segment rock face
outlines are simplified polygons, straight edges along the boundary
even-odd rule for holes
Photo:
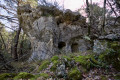
[[[53,6],[52,7],[40,6],[35,9],[33,9],[28,5],[24,6],[23,6],[19,8],[18,9],[19,19],[20,25],[25,33],[29,36],[32,46],[32,54],[30,58],[31,59],[46,59],[51,57],[56,54],[65,53],[72,53],[81,51],[85,51],[92,48],[91,47],[92,45],[90,40],[86,40],[84,37],[87,35],[88,31],[87,31],[88,29],[87,24],[85,18],[78,13],[77,12],[73,12],[69,10],[67,10],[64,12],[61,11],[57,9]],[[112,38],[109,36],[117,37],[114,35],[111,35],[107,36],[103,36],[98,39]],[[95,40],[94,47],[98,45],[100,43],[96,41]],[[110,29],[106,28],[106,31],[108,31],[110,32],[111,27]],[[98,49],[96,48],[95,50],[97,51]],[[117,31],[119,29],[118,27]],[[94,32],[93,34],[95,35]]]
[[[85,18],[83,18],[80,14],[76,13],[75,15],[70,11],[67,10],[65,13],[60,13],[62,12],[58,10],[58,13],[56,12],[55,16],[50,16],[52,15],[48,13],[46,14],[47,11],[44,11],[49,9],[50,13],[53,9],[54,12],[54,9],[48,8],[43,9],[43,8],[39,7],[36,9],[31,9],[29,5],[26,6],[29,6],[29,11],[27,10],[26,12],[26,7],[20,7],[18,11],[20,15],[19,16],[19,21],[21,22],[21,26],[25,33],[29,36],[32,46],[32,52],[33,52],[31,56],[32,59],[46,59],[54,55],[54,54],[58,54],[63,53],[84,51],[90,48],[91,47],[90,42],[86,40],[86,42],[83,38],[84,35],[87,35],[87,28],[82,24],[85,24]],[[74,25],[69,23],[76,23],[77,21],[80,22],[80,19],[82,23],[78,24],[80,25]],[[60,21],[60,22],[57,20],[62,19],[64,20]],[[60,16],[63,15],[62,17]],[[72,17],[69,16],[71,15]],[[66,18],[64,19],[62,18]],[[69,19],[70,17],[70,21]]]
[[[30,36],[31,44],[32,42],[32,47],[33,51],[32,58],[44,59],[48,58],[53,55],[55,50],[56,50],[57,43],[55,43],[59,41],[58,40],[54,38],[58,37],[58,33],[55,32],[58,32],[57,26],[53,17],[42,17],[40,18],[34,22],[33,23],[33,29],[30,30],[26,33]]]
[[[97,53],[98,54],[99,54],[103,52],[107,49],[108,45],[107,46],[107,41],[94,40],[93,52]]]

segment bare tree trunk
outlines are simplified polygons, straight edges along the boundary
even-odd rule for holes
[[[86,0],[87,9],[86,7],[87,11],[87,14],[89,15],[87,15],[89,19],[90,24],[88,28],[88,35],[92,34],[91,33],[92,19],[91,21],[92,16],[91,15],[90,8],[88,0]]]
[[[15,61],[18,61],[18,54],[17,49],[19,40],[19,36],[21,31],[20,21],[19,24],[19,28],[14,38],[14,42],[13,40],[14,44],[12,47],[12,53]],[[17,7],[19,7],[21,2],[21,0],[17,0]],[[16,14],[19,15],[18,13]],[[16,11],[18,12],[18,10]]]
[[[24,44],[23,46],[24,42],[24,38],[25,34],[23,34],[22,37],[22,39],[20,43],[20,48],[19,53],[19,57],[22,57],[24,53],[23,54],[23,50]]]
[[[19,37],[21,31],[21,27],[20,26],[14,38],[14,44],[12,48],[12,51],[14,58],[15,61],[19,61],[18,60],[17,47],[18,47]]]
[[[103,13],[103,19],[102,30],[102,34],[104,34],[105,21],[106,17],[105,18],[106,10],[106,0],[104,0],[104,4]]]

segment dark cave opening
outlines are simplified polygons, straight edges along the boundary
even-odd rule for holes
[[[66,43],[64,42],[59,42],[58,44],[58,48],[61,49],[66,46]]]
[[[71,46],[71,51],[74,52],[79,52],[78,46],[79,48],[78,43],[73,43]]]

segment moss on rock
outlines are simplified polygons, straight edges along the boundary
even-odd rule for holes
[[[40,77],[46,78],[44,79],[47,80],[45,79],[49,77],[50,76],[46,73],[41,73],[37,75],[34,76],[36,77],[29,79],[32,80],[36,80]]]
[[[64,59],[67,59],[67,61],[71,61],[73,59],[71,57],[67,56],[63,56]]]
[[[45,78],[48,78],[49,76],[49,75],[45,73],[42,73],[39,75]]]
[[[43,61],[41,65],[39,67],[38,72],[44,70],[42,69],[46,69],[50,63],[50,61],[46,60],[44,61]]]
[[[73,68],[68,74],[69,79],[72,80],[82,80],[82,74],[77,68]]]
[[[51,59],[52,62],[58,60],[60,58],[57,56],[53,56]]]
[[[79,56],[74,58],[76,62],[79,62],[81,66],[82,66],[89,69],[90,67],[90,63],[89,58],[91,57],[85,56]]]
[[[15,75],[14,80],[23,79],[28,79],[36,77],[35,76],[29,73],[25,72],[21,72],[16,76]]]
[[[12,79],[13,77],[17,75],[18,74],[10,73],[2,73],[4,74],[0,74],[0,80]]]
[[[57,66],[59,63],[59,61],[57,60],[55,61],[53,61],[53,65],[50,70],[52,71],[56,71],[57,67]]]

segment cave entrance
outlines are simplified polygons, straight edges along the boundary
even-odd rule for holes
[[[71,51],[74,52],[79,52],[78,46],[79,48],[78,43],[73,43],[71,46]]]
[[[61,49],[66,46],[66,43],[64,42],[59,42],[58,44],[58,48]]]

